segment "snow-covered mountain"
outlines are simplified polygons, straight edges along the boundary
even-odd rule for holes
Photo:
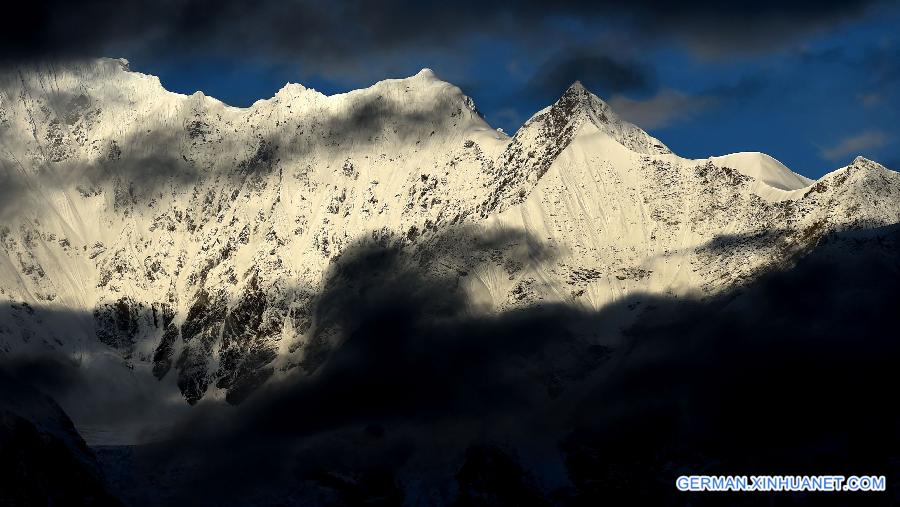
[[[121,371],[122,382],[141,392],[178,393],[191,405],[210,395],[238,403],[269,379],[299,368],[312,374],[325,362],[336,335],[317,314],[318,295],[339,270],[342,251],[361,243],[397,246],[435,276],[454,277],[474,316],[561,302],[594,311],[636,294],[711,297],[745,283],[764,272],[792,264],[828,233],[900,223],[900,174],[861,157],[815,181],[794,173],[767,154],[743,153],[693,160],[679,157],[658,140],[617,116],[603,101],[576,82],[554,103],[536,114],[511,138],[489,126],[467,96],[426,69],[409,78],[382,81],[368,88],[330,97],[293,83],[248,108],[231,107],[199,92],[188,96],[165,91],[156,77],[130,71],[126,61],[104,59],[82,64],[40,65],[0,74],[0,353],[10,355],[53,349],[78,360],[82,368],[103,367]],[[610,329],[625,328],[651,309],[636,302],[621,311]],[[485,246],[484,237],[504,240]]]

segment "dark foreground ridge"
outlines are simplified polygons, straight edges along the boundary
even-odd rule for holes
[[[16,378],[35,380],[35,376],[46,372],[34,369],[52,365],[4,365],[0,370],[0,505],[9,506],[54,505],[89,506],[117,506],[121,504],[107,491],[95,456],[78,434],[70,419],[54,401]]]
[[[196,415],[158,444],[137,448],[100,448],[108,488],[128,505],[530,505],[721,504],[740,505],[855,504],[863,500],[887,504],[897,502],[900,413],[891,401],[900,347],[895,339],[900,305],[900,226],[827,235],[813,252],[790,269],[768,274],[735,292],[703,301],[636,295],[595,312],[564,305],[547,305],[491,316],[475,315],[457,287],[459,273],[438,278],[425,267],[454,259],[421,258],[402,249],[363,242],[345,252],[330,273],[317,307],[314,338],[321,361],[295,369],[296,375],[264,387],[238,407],[196,406]],[[887,493],[706,495],[679,493],[674,478],[684,474],[820,474],[886,474]],[[26,470],[30,477],[54,476],[61,463],[90,460],[88,449],[19,462],[8,446],[41,445],[40,424],[14,426],[3,416],[3,499],[34,498],[33,484],[10,480],[9,470]],[[600,333],[604,320],[639,300],[644,313],[623,342],[613,343]],[[99,474],[73,482],[81,489],[37,490],[73,498],[107,498],[95,488]],[[490,249],[509,239],[501,235],[484,243]]]

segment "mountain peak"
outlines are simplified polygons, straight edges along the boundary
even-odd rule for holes
[[[592,106],[599,105],[606,106],[605,102],[585,88],[581,81],[576,80],[567,88],[561,97],[558,102],[565,102],[569,103],[573,106]]]
[[[564,92],[554,105],[555,108],[559,108],[566,117],[575,117],[582,113],[592,120],[592,122],[598,125],[605,124],[617,124],[622,122],[616,114],[608,104],[598,96],[586,88],[581,81],[575,80]]]
[[[566,93],[572,92],[573,93],[580,93],[587,92],[586,88],[585,88],[580,80],[576,80],[567,88]]]
[[[436,75],[432,69],[426,67],[422,69],[412,77],[417,78],[433,79],[437,79]]]
[[[848,167],[854,167],[869,171],[897,171],[893,168],[890,168],[879,162],[863,156],[856,156]]]
[[[881,165],[876,162],[863,156],[859,155],[859,156],[855,157],[851,165],[870,166],[874,164],[877,165]]]
[[[658,140],[650,136],[638,127],[619,118],[609,105],[604,101],[584,87],[582,83],[577,80],[570,85],[559,99],[545,111],[549,114],[553,124],[552,129],[577,128],[584,124],[591,124],[601,131],[605,133],[630,150],[641,153],[651,153],[655,154],[672,153],[669,149]]]

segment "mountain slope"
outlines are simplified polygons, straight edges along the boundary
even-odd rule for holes
[[[714,296],[804,255],[828,232],[900,223],[900,175],[863,158],[812,183],[763,154],[738,154],[698,161],[681,158],[639,128],[618,118],[608,105],[576,83],[509,138],[489,127],[463,92],[426,70],[406,79],[383,81],[365,89],[329,97],[299,85],[287,85],[273,97],[241,110],[200,94],[186,96],[165,91],[156,78],[129,71],[124,60],[100,60],[71,66],[42,66],[0,76],[0,173],[3,186],[0,269],[0,350],[7,355],[52,348],[91,364],[94,357],[121,357],[122,376],[135,385],[160,382],[193,404],[210,395],[238,404],[269,379],[300,368],[312,374],[325,362],[338,334],[320,323],[320,294],[346,248],[362,241],[406,249],[436,275],[453,277],[476,316],[555,302],[597,309],[635,293]],[[614,333],[634,322],[645,310],[638,301],[605,324]],[[483,237],[504,236],[504,242],[484,253]],[[438,251],[454,264],[429,263]],[[66,407],[78,421],[78,407]]]
[[[763,153],[755,152],[743,152],[709,158],[715,165],[736,168],[740,173],[760,181],[773,188],[786,191],[795,190],[808,186],[813,180],[794,173],[780,162],[772,157]]]

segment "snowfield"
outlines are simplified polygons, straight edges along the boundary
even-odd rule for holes
[[[130,71],[126,61],[103,59],[83,64],[27,67],[0,77],[0,356],[54,350],[78,362],[96,381],[116,384],[121,399],[143,396],[175,411],[208,397],[239,403],[270,379],[299,368],[314,374],[337,333],[317,321],[318,296],[348,248],[365,242],[400,247],[434,276],[455,277],[473,316],[563,302],[594,310],[635,294],[710,297],[795,261],[829,233],[900,223],[900,175],[864,157],[813,182],[764,153],[738,153],[694,161],[677,156],[660,141],[617,116],[607,104],[575,82],[558,101],[532,116],[511,138],[488,125],[467,96],[426,69],[409,78],[385,80],[361,90],[329,96],[293,83],[248,108],[231,107],[199,92],[188,96],[165,91],[156,77]],[[636,304],[606,324],[611,337],[651,309]],[[92,427],[96,405],[72,406],[60,401],[80,427]],[[431,262],[434,251],[452,262]],[[504,238],[487,246],[483,238]]]

